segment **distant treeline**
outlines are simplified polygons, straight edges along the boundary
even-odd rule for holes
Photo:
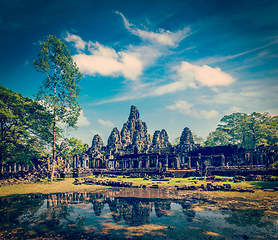
[[[268,145],[277,144],[278,140],[278,116],[270,116],[267,112],[263,113],[255,112],[249,114],[237,112],[229,115],[225,115],[220,121],[220,123],[214,131],[210,132],[208,136],[205,140],[193,134],[195,142],[199,143],[204,146],[213,146],[230,145],[228,144],[236,145],[249,149],[253,149],[260,145]]]

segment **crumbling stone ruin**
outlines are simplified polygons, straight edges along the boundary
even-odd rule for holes
[[[278,176],[278,169],[267,169],[273,162],[278,161],[277,146],[260,146],[255,149],[248,149],[240,148],[236,145],[209,147],[205,147],[195,144],[191,130],[186,126],[181,133],[179,145],[173,146],[169,141],[168,133],[165,129],[155,131],[152,137],[148,132],[147,124],[141,120],[139,111],[135,106],[131,106],[130,113],[127,122],[123,124],[121,131],[116,127],[112,130],[105,147],[102,138],[97,134],[93,137],[91,148],[86,143],[86,151],[79,155],[74,156],[72,160],[66,163],[64,169],[58,177],[84,177],[89,176],[93,173],[112,172],[110,173],[125,174],[140,173],[149,174],[170,174],[176,177],[180,177],[198,175],[211,175],[215,174],[220,175],[225,171],[226,175],[233,176],[240,172],[247,177],[248,174],[263,175],[273,175]],[[14,166],[6,166],[6,172],[2,165],[1,175],[4,172],[13,173],[21,170],[13,171]]]
[[[277,146],[261,146],[255,149],[248,149],[240,148],[236,145],[221,146],[213,147],[202,147],[194,142],[191,130],[187,127],[184,128],[180,137],[180,143],[174,147],[170,142],[168,135],[165,129],[155,131],[152,138],[148,132],[146,123],[141,120],[139,112],[135,106],[131,106],[130,114],[126,123],[124,123],[121,131],[116,127],[112,130],[105,147],[103,141],[99,135],[95,135],[92,142],[92,146],[80,156],[75,156],[73,163],[73,167],[79,166],[96,170],[111,171],[127,173],[136,172],[168,172],[174,170],[180,170],[188,171],[192,170],[200,172],[201,175],[213,168],[229,168],[233,169],[234,166],[257,166],[259,165],[268,166],[278,160],[277,155]]]

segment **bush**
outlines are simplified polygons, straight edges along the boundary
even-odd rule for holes
[[[272,167],[277,168],[278,168],[278,161],[277,161],[273,163],[272,166]]]

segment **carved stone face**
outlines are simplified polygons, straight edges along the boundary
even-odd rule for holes
[[[155,145],[159,144],[160,140],[160,131],[155,131],[154,135],[153,136],[153,145]]]
[[[101,149],[103,146],[103,142],[101,138],[98,134],[96,134],[93,139],[92,144],[92,148],[97,150],[101,150]]]

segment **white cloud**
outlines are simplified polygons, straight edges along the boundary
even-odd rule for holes
[[[117,11],[116,13],[119,14],[123,18],[124,24],[128,31],[132,33],[133,34],[138,36],[144,40],[148,40],[152,42],[156,42],[162,44],[162,45],[175,46],[182,40],[186,37],[187,37],[190,30],[190,27],[186,27],[182,30],[178,30],[177,32],[170,32],[169,30],[165,31],[164,29],[159,29],[159,31],[155,32],[143,30],[137,28],[126,19],[123,14]]]
[[[79,126],[87,126],[91,124],[88,120],[84,115],[83,110],[81,110],[80,115],[80,116],[78,117],[77,126],[81,127]]]
[[[194,88],[205,86],[211,87],[213,91],[218,92],[220,91],[214,86],[228,85],[236,81],[231,76],[224,72],[219,68],[212,68],[206,65],[202,66],[196,66],[191,64],[187,62],[182,62],[181,65],[172,68],[177,71],[177,75],[172,77],[178,78],[173,82],[159,86],[151,88],[148,92],[146,92],[141,96],[160,96],[168,93],[172,93],[176,92],[181,91],[189,87]]]
[[[194,105],[189,103],[186,101],[175,101],[175,104],[174,105],[170,105],[166,107],[169,109],[174,110],[178,110],[183,114],[188,115],[191,111],[191,107]]]
[[[130,90],[126,95],[109,100],[101,102],[100,104],[108,102],[113,102],[122,101],[126,100],[131,99],[143,98],[151,96],[161,96],[169,93],[173,93],[185,90],[188,87],[196,89],[201,87],[206,86],[210,87],[214,92],[221,94],[219,89],[214,86],[220,86],[229,85],[236,80],[228,74],[224,72],[219,68],[213,68],[206,65],[202,66],[196,66],[187,62],[183,62],[178,66],[171,68],[177,72],[177,74],[169,74],[170,78],[175,79],[175,81],[158,86],[156,84],[160,81],[155,81],[151,83],[145,84],[140,82],[136,82],[132,85]]]
[[[114,59],[114,58],[96,55],[92,55],[80,54],[73,56],[74,61],[76,61],[77,65],[82,73],[89,75],[99,74],[103,76],[112,76],[118,74],[122,74],[126,78],[132,80],[137,80],[137,78],[142,72],[143,64],[137,56],[128,53],[120,52],[118,55],[118,59]]]
[[[186,101],[181,101],[175,101],[175,104],[167,106],[167,108],[173,110],[177,110],[183,114],[185,115],[189,115],[195,118],[202,118],[209,119],[217,117],[220,114],[215,110],[200,110],[193,108],[193,104],[191,104]]]
[[[219,85],[229,85],[235,81],[237,80],[235,79],[228,74],[224,72],[219,68],[218,67],[214,68],[211,67],[207,65],[199,66],[191,64],[187,62],[182,62],[181,66],[175,67],[173,68],[177,70],[180,81],[185,85],[187,85],[194,88],[198,86],[207,86],[211,87]]]
[[[132,80],[137,80],[138,76],[142,74],[143,63],[140,59],[140,54],[133,53],[129,52],[124,52],[122,51],[117,53],[114,49],[104,46],[96,42],[94,43],[90,42],[88,43],[89,51],[92,53],[89,55],[82,53],[73,56],[74,61],[76,62],[79,69],[83,74],[92,75],[99,74],[103,76],[113,76],[121,74],[126,78]]]
[[[109,127],[114,127],[114,123],[110,121],[105,121],[101,119],[98,119],[98,121],[102,126]]]
[[[64,41],[70,42],[74,42],[75,44],[75,48],[78,50],[84,50],[86,46],[86,42],[81,39],[82,38],[76,35],[72,34],[71,35],[68,31],[67,34],[67,35],[64,39],[66,40]]]
[[[100,56],[108,58],[117,59],[118,59],[118,55],[114,49],[107,47],[104,46],[97,42],[94,43],[94,42],[89,41],[88,46],[91,53],[95,56]]]

